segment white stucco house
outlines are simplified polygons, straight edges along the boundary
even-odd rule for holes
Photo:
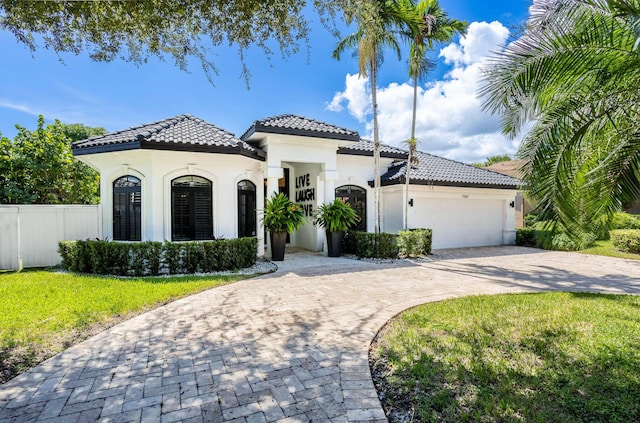
[[[373,231],[373,144],[354,131],[297,115],[281,115],[255,121],[244,134],[239,137],[191,115],[179,116],[77,142],[72,147],[75,157],[99,171],[101,177],[102,235],[115,240],[137,241],[194,240],[258,236],[259,256],[265,252],[265,238],[259,215],[266,197],[275,192],[283,192],[302,205],[309,216],[317,206],[338,197],[348,200],[361,216],[360,229]],[[515,240],[515,200],[519,181],[509,176],[420,152],[418,165],[413,168],[409,198],[403,198],[407,152],[384,145],[381,150],[381,223],[383,232],[395,232],[403,228],[404,203],[409,202],[408,223],[410,228],[433,228],[433,248],[444,248],[512,244]],[[324,250],[324,230],[310,223],[290,236],[290,245],[314,251]]]

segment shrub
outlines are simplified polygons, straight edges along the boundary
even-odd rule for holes
[[[551,249],[555,250],[564,251],[575,251],[579,249],[578,245],[568,235],[564,233],[558,233],[553,236],[551,240]]]
[[[522,228],[516,229],[516,245],[520,246],[529,247],[538,247],[537,236],[537,230],[529,227],[525,227],[527,228]]]
[[[360,220],[355,210],[346,201],[336,197],[332,203],[324,204],[320,205],[314,212],[314,224],[324,228],[328,231],[331,232],[345,231],[354,226]]]
[[[58,252],[62,258],[61,266],[66,269],[75,269],[77,266],[77,241],[73,240],[69,241],[60,241],[58,245]]]
[[[612,244],[613,244],[614,248],[620,251],[640,254],[640,229],[619,229],[617,230],[613,230],[610,232]]]
[[[581,231],[576,235],[571,236],[559,230],[558,226],[549,221],[538,221],[533,227],[522,228],[516,229],[516,245],[520,246],[541,248],[549,250],[574,251],[587,248],[593,244],[597,237],[594,233]]]
[[[358,232],[354,231],[346,231],[344,237],[343,236],[342,248],[342,252],[345,254],[356,254],[355,234]]]
[[[623,212],[619,212],[614,214],[611,225],[612,229],[640,229],[640,215],[636,215]]]
[[[271,232],[285,232],[292,233],[306,224],[307,220],[301,205],[292,201],[282,193],[273,193],[271,197],[266,200],[265,207],[263,211],[262,221],[265,228]]]
[[[539,218],[537,214],[531,213],[529,213],[524,216],[524,222],[525,228],[530,228],[534,227],[539,220]]]
[[[355,231],[349,233],[348,239],[349,247],[345,252],[349,251],[361,258],[397,258],[399,252],[397,239],[399,235],[386,233],[372,233]]]
[[[60,241],[58,250],[62,258],[62,266],[71,271],[83,273],[144,276],[149,275],[206,272],[225,270],[235,270],[253,265],[256,260],[257,238],[240,238],[231,240],[198,241],[192,242],[143,242],[133,243],[111,242],[96,240],[74,241]]]
[[[419,256],[431,254],[432,238],[432,229],[413,229],[406,231],[399,231],[397,243],[398,243],[399,254],[402,256]]]

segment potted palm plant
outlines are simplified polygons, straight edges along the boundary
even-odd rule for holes
[[[265,228],[269,231],[271,246],[272,260],[277,261],[284,261],[284,256],[287,233],[291,233],[303,226],[307,221],[303,210],[300,205],[293,202],[282,193],[277,194],[273,193],[271,197],[267,199],[263,213],[262,221]]]
[[[341,254],[341,246],[345,231],[346,231],[356,224],[359,218],[355,210],[346,202],[338,198],[331,203],[323,204],[314,212],[314,223],[325,228],[329,257],[339,257]]]

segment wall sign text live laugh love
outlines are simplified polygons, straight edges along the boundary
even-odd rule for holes
[[[315,188],[311,187],[310,175],[308,172],[307,174],[296,177],[295,184],[296,191],[295,194],[295,201],[301,204],[306,216],[311,216],[313,212],[313,203],[315,200]]]

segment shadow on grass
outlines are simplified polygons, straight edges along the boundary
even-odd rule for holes
[[[615,339],[613,335],[602,342],[584,340],[584,334],[568,325],[557,325],[511,340],[503,339],[482,323],[472,329],[447,332],[427,331],[419,334],[421,347],[413,346],[407,352],[401,341],[409,329],[383,329],[374,341],[370,359],[375,384],[391,422],[412,420],[418,422],[455,422],[466,421],[623,422],[640,421],[640,337],[618,317],[618,326],[623,328],[624,339]],[[624,306],[637,305],[629,302],[629,297],[578,293],[571,296],[581,300],[626,302]]]

